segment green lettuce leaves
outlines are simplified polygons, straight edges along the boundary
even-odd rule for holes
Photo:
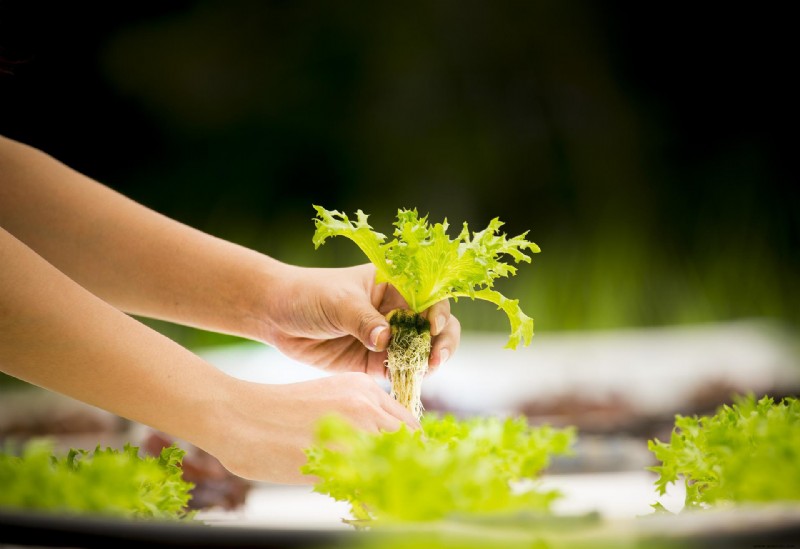
[[[714,416],[688,417],[677,415],[669,443],[656,440],[649,441],[649,448],[662,464],[649,469],[659,474],[656,484],[659,493],[664,495],[668,484],[677,482],[682,476],[686,486],[685,506],[689,509],[723,504],[753,502],[800,501],[800,400],[787,398],[776,404],[770,397],[764,397],[757,401],[751,396],[737,398],[734,404],[720,407]]]
[[[370,434],[356,429],[342,419],[331,417],[320,423],[315,446],[306,451],[308,460],[302,471],[318,478],[314,490],[350,504],[356,521],[434,521],[450,516],[478,516],[525,511],[546,514],[559,492],[539,489],[533,481],[548,466],[553,455],[569,453],[574,436],[574,429],[556,429],[548,426],[530,427],[524,417],[503,419],[489,417],[460,420],[447,416],[440,418],[429,415],[422,419],[423,430],[411,431],[403,426],[398,431]]]
[[[44,440],[33,440],[26,444],[19,455],[8,452],[0,453],[0,507],[18,508],[63,513],[84,513],[137,518],[164,519],[178,519],[190,516],[187,507],[193,485],[183,480],[181,465],[185,451],[175,446],[164,448],[159,456],[139,456],[137,447],[127,445],[121,450],[97,448],[94,452],[72,449],[66,456],[54,456],[52,443]]]
[[[313,243],[317,249],[331,236],[343,236],[353,241],[376,267],[378,283],[387,282],[397,289],[414,312],[421,312],[437,302],[449,298],[467,297],[492,302],[509,317],[511,332],[507,347],[514,349],[521,343],[528,345],[533,335],[533,320],[522,312],[517,300],[508,299],[492,288],[496,278],[513,276],[518,271],[515,266],[507,262],[507,257],[516,262],[530,262],[531,258],[526,252],[536,253],[540,251],[537,245],[526,240],[527,232],[511,238],[499,232],[503,224],[498,218],[493,219],[484,230],[471,233],[466,223],[456,238],[452,240],[447,233],[449,226],[447,222],[429,224],[427,216],[419,217],[416,210],[399,209],[392,239],[387,241],[386,235],[373,231],[367,220],[368,216],[361,210],[357,210],[355,221],[339,211],[330,211],[314,205],[317,214]]]

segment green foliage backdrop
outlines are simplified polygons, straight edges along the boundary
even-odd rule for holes
[[[527,231],[543,252],[502,290],[519,297],[540,331],[700,322],[749,317],[773,317],[795,324],[800,320],[798,191],[790,164],[790,128],[797,111],[790,84],[790,17],[766,7],[649,7],[623,3],[543,2],[283,2],[202,0],[177,2],[126,2],[126,9],[104,10],[90,3],[0,2],[0,41],[6,53],[27,60],[0,81],[0,132],[37,146],[157,210],[215,234],[303,265],[342,265],[362,260],[343,242],[313,253],[312,202],[348,212],[364,209],[378,230],[388,227],[398,207],[416,208],[433,219],[480,226],[499,215],[511,235]],[[472,306],[459,313],[467,329],[503,329],[503,319]],[[158,325],[190,345],[207,341],[203,335]]]

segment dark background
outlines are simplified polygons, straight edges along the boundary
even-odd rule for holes
[[[12,74],[0,76],[0,133],[41,148],[71,166],[176,219],[296,264],[327,266],[362,262],[352,243],[335,241],[313,252],[312,203],[349,212],[363,208],[380,232],[387,232],[398,207],[413,207],[457,226],[465,220],[476,230],[498,215],[513,235],[527,230],[544,251],[514,279],[497,285],[537,320],[537,331],[662,325],[766,317],[798,326],[800,305],[796,284],[800,270],[800,225],[795,177],[797,49],[790,14],[768,4],[738,7],[579,1],[271,2],[237,0],[150,2],[0,2],[0,52],[16,62]],[[456,307],[467,329],[504,329],[505,319],[488,306],[461,302]],[[207,334],[156,325],[188,345],[211,342]]]

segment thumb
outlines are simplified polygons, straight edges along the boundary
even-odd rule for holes
[[[373,307],[368,301],[360,301],[346,304],[340,317],[343,329],[361,341],[364,346],[373,351],[382,351],[388,346],[390,335],[390,330],[388,322],[384,316]]]

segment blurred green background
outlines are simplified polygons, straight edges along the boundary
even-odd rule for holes
[[[792,17],[773,6],[710,6],[574,1],[515,1],[343,2],[214,0],[147,2],[0,2],[0,42],[4,56],[20,60],[13,74],[0,76],[0,133],[33,145],[156,210],[211,233],[300,265],[331,266],[362,262],[356,247],[342,239],[313,251],[312,203],[349,212],[363,208],[379,231],[386,233],[398,207],[415,207],[436,221],[467,222],[476,230],[498,215],[512,235],[527,231],[543,250],[516,278],[497,284],[536,319],[537,332],[665,325],[769,317],[797,326],[800,319],[798,186],[794,184],[796,97]],[[505,319],[488,305],[460,302],[454,307],[466,330],[505,330]],[[223,342],[229,339],[160,323],[152,324],[189,347]]]

